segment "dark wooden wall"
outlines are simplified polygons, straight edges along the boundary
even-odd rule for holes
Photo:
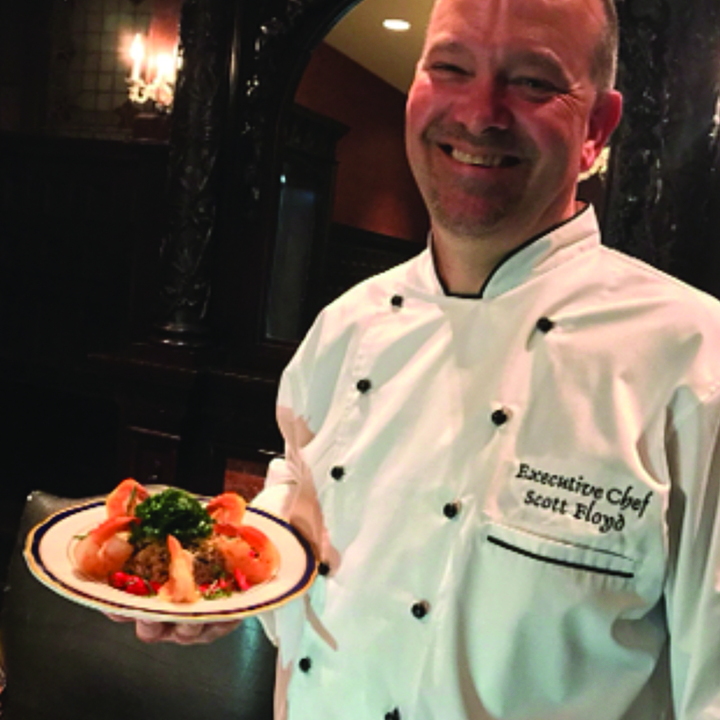
[[[32,489],[41,488],[60,494],[80,496],[106,490],[117,477],[119,416],[115,383],[93,357],[99,352],[116,352],[146,333],[148,297],[157,263],[158,239],[162,228],[167,147],[64,140],[21,134],[4,134],[0,136],[0,398],[0,455],[3,459],[3,478],[0,484],[0,533],[6,546],[25,497]]]

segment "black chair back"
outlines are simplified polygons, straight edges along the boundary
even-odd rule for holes
[[[136,640],[133,623],[114,623],[99,612],[81,607],[49,590],[31,575],[21,554],[27,531],[52,513],[76,502],[35,491],[28,499],[21,522],[18,541],[10,563],[0,619],[0,641],[7,677],[7,687],[2,696],[2,720],[160,720],[164,718],[187,720],[271,720],[276,650],[267,640],[257,619],[247,619],[230,635],[209,645],[184,646],[162,643],[149,645]]]

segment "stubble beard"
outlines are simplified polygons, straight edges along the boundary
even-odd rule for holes
[[[517,190],[511,191],[507,188],[496,188],[478,187],[472,182],[454,182],[454,188],[440,187],[441,181],[436,181],[430,185],[425,197],[432,220],[445,230],[459,238],[474,240],[492,239],[504,233],[512,223],[521,204],[522,194]]]
[[[462,127],[451,124],[446,126],[440,121],[434,121],[426,128],[421,137],[420,150],[424,159],[419,165],[418,182],[433,221],[450,233],[466,239],[481,239],[494,237],[510,224],[522,206],[527,178],[512,176],[504,180],[492,180],[458,176],[433,166],[433,154],[442,142],[450,142],[456,138],[477,149],[477,151],[504,152],[510,155],[528,155],[521,150],[522,144],[511,132],[490,128],[480,137],[473,136]]]

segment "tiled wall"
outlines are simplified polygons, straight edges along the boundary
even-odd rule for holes
[[[135,33],[147,35],[152,13],[152,0],[55,0],[51,57],[51,75],[48,110],[48,129],[51,133],[69,136],[114,139],[128,139],[131,133],[127,102],[127,78],[130,74],[129,45]]]

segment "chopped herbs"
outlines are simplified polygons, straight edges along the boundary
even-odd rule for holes
[[[173,534],[184,547],[211,535],[213,525],[213,520],[198,500],[188,493],[178,489],[172,488],[150,497],[137,505],[134,512],[141,522],[132,525],[130,541],[137,546],[147,542],[164,541],[168,534]]]
[[[199,589],[203,597],[207,600],[217,599],[230,596],[234,590],[238,589],[233,582],[232,577],[224,576],[211,583],[200,585]]]

